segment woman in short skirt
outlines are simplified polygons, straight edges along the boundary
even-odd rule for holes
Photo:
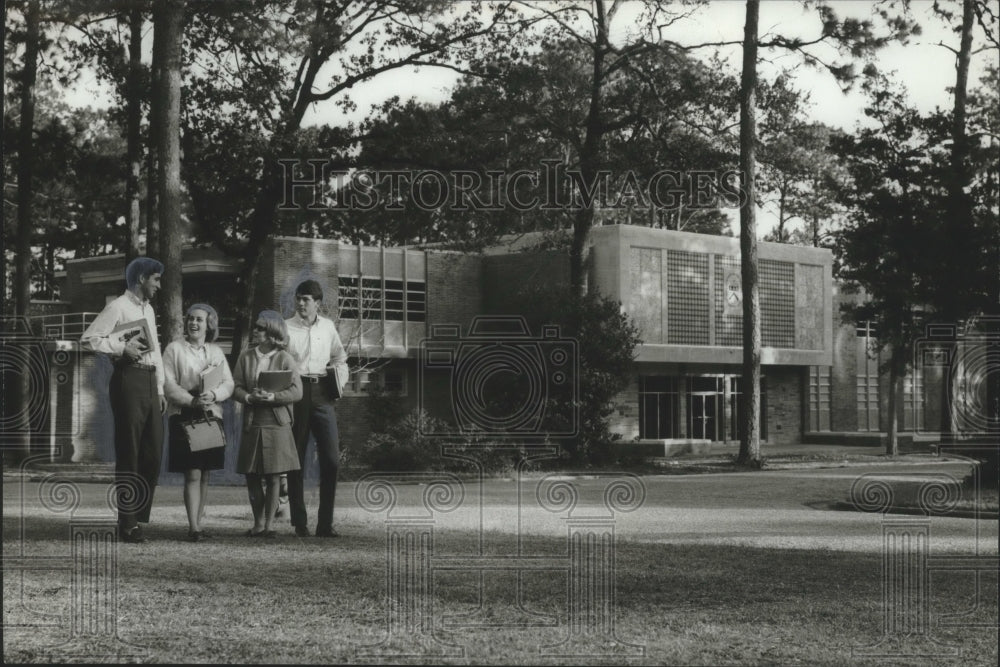
[[[183,426],[184,422],[207,417],[222,419],[222,409],[220,404],[232,395],[234,387],[233,377],[221,348],[212,342],[217,338],[219,326],[217,313],[210,305],[194,304],[186,311],[184,323],[184,340],[174,341],[167,346],[163,354],[165,382],[164,392],[169,404],[168,419],[169,435],[168,470],[185,474],[184,501],[189,523],[188,540],[196,542],[208,536],[200,524],[204,517],[210,471],[224,468],[225,447],[221,447],[192,452]],[[210,387],[203,385],[203,373],[214,367],[219,371],[211,375],[220,379]]]
[[[302,385],[294,358],[285,350],[288,342],[287,328],[280,314],[269,309],[259,313],[253,328],[251,343],[255,345],[242,353],[234,367],[235,399],[244,404],[243,429],[236,470],[246,475],[248,494],[255,523],[246,535],[272,538],[277,535],[271,527],[279,501],[280,474],[300,468],[292,430],[292,404],[302,398]],[[258,386],[258,375],[265,370],[291,370],[291,381],[288,387],[280,391],[268,392]],[[262,491],[261,478],[265,483],[266,491]]]

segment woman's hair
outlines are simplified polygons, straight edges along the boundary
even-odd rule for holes
[[[260,324],[264,326],[266,335],[273,346],[277,349],[283,350],[287,347],[289,339],[286,324],[281,314],[273,310],[264,310],[260,312],[255,321],[255,325]]]
[[[213,342],[218,338],[219,322],[218,315],[214,308],[206,304],[198,303],[190,306],[185,313],[185,323],[193,311],[200,310],[206,312],[206,342]],[[185,338],[187,338],[187,332],[185,326]]]

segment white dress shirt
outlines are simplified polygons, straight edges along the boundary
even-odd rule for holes
[[[150,337],[148,349],[142,353],[138,362],[155,366],[158,394],[164,396],[164,372],[157,332],[154,310],[149,302],[138,297],[130,290],[126,290],[124,294],[108,303],[83,334],[81,338],[82,349],[108,354],[115,362],[122,358],[126,344],[121,338],[110,334],[119,325],[141,319],[146,319]]]
[[[311,325],[297,314],[286,321],[289,335],[288,350],[298,364],[300,374],[307,376],[326,376],[328,366],[336,367],[342,391],[348,380],[347,354],[333,321],[319,315]]]

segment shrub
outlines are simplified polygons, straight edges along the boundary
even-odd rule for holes
[[[581,299],[567,299],[565,294],[535,293],[528,298],[536,306],[530,318],[533,325],[558,324],[562,336],[576,339],[579,358],[579,430],[577,436],[557,440],[563,449],[563,459],[574,464],[608,465],[616,462],[620,451],[615,445],[621,436],[611,433],[609,418],[613,411],[612,399],[627,386],[631,376],[636,348],[640,341],[637,327],[622,310],[621,304],[595,294],[589,294]],[[572,406],[565,401],[551,401],[546,412],[552,421],[549,426],[563,427],[572,417]]]
[[[384,429],[371,434],[365,443],[361,456],[362,461],[372,469],[378,471],[406,472],[433,469],[441,457],[441,441],[423,435],[424,431],[437,428],[436,420],[422,411],[415,410],[392,422],[383,422]]]
[[[415,410],[401,416],[393,422],[383,423],[380,429],[370,435],[357,457],[363,465],[374,471],[395,472],[446,471],[452,472],[473,473],[481,470],[488,475],[513,473],[527,456],[524,447],[508,443],[494,442],[484,436],[467,438],[464,442],[425,436],[427,429],[439,432],[445,427],[442,422],[422,411]],[[452,455],[445,456],[445,446]]]

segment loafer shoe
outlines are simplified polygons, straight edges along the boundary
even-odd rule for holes
[[[119,532],[119,540],[125,543],[138,544],[146,542],[146,538],[143,534],[140,526],[136,526],[128,530],[120,529]]]
[[[338,533],[332,528],[321,529],[317,529],[315,535],[316,537],[329,538],[335,538],[339,537],[339,533]]]

